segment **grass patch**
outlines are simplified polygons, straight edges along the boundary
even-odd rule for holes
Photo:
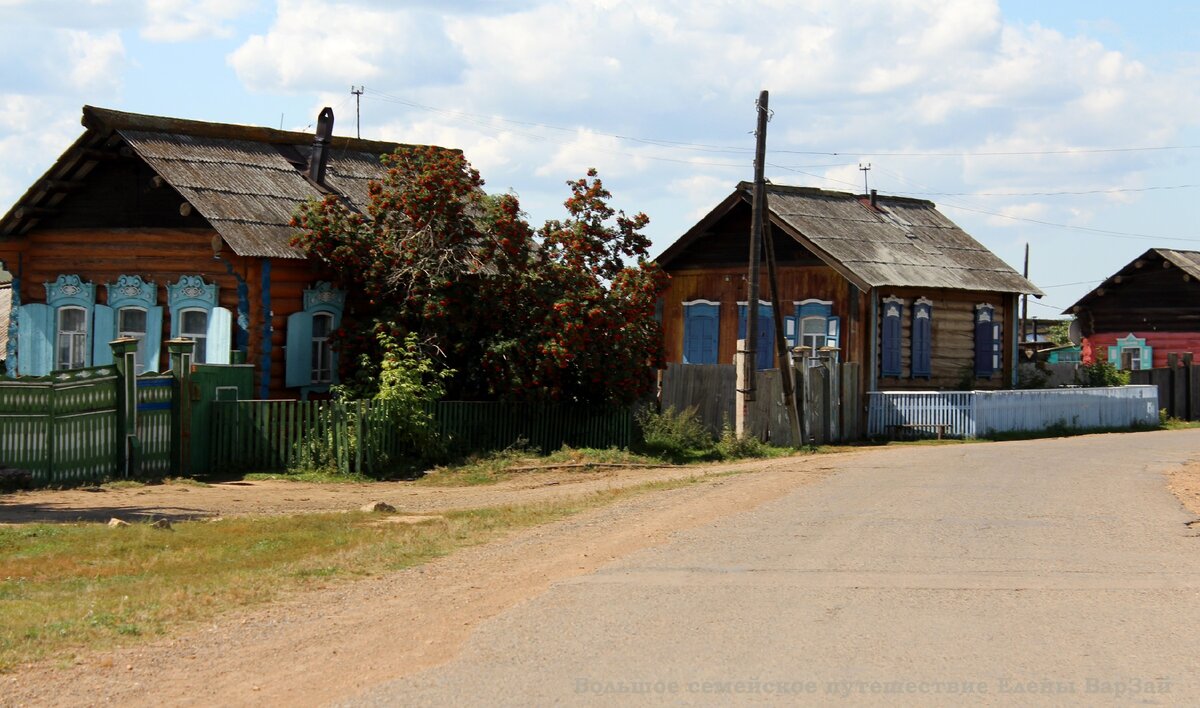
[[[425,474],[416,483],[423,486],[450,487],[485,485],[498,483],[521,473],[534,471],[520,468],[537,468],[546,470],[567,469],[574,471],[589,471],[615,465],[644,466],[656,466],[666,464],[661,459],[614,448],[606,449],[573,448],[565,447],[548,455],[543,455],[519,446],[502,451],[472,456],[459,464],[437,467]]]
[[[388,572],[419,564],[466,546],[482,543],[515,529],[546,523],[647,491],[677,488],[700,482],[704,478],[644,484],[555,502],[448,512],[420,524],[378,524],[379,516],[361,513],[323,514],[181,522],[165,531],[141,523],[117,529],[91,524],[0,527],[0,672],[16,671],[22,664],[50,659],[68,660],[81,650],[102,649],[160,636],[233,609],[269,602],[288,592]]]
[[[320,469],[285,472],[249,473],[242,475],[241,479],[251,481],[276,480],[325,484],[362,484],[379,482],[379,479],[360,474],[341,474],[335,471]]]

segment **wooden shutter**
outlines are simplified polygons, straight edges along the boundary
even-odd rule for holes
[[[303,387],[312,385],[312,312],[300,311],[288,316],[286,339],[286,357],[285,386],[290,387]]]
[[[229,309],[215,306],[209,313],[208,327],[206,335],[206,349],[205,362],[211,364],[230,364],[232,326],[232,315]]]
[[[911,376],[915,378],[922,377],[931,379],[931,329],[932,307],[928,304],[922,303],[914,306],[912,326]]]
[[[992,360],[995,344],[992,325],[993,309],[989,306],[976,306],[975,333],[975,361],[974,372],[977,377],[990,377],[994,371]]]
[[[91,366],[104,366],[113,364],[112,349],[109,342],[116,338],[115,315],[113,308],[102,304],[97,304],[93,306],[92,321],[89,333],[92,348],[91,361]]]
[[[902,331],[901,322],[903,305],[898,301],[885,301],[883,309],[881,345],[881,375],[885,377],[898,377],[902,375],[901,340]]]
[[[17,314],[17,371],[20,376],[44,376],[49,374],[53,367],[54,337],[55,332],[54,311],[50,306],[40,303],[30,303],[19,307]]]
[[[828,316],[826,322],[826,346],[840,348],[840,317],[834,316]]]

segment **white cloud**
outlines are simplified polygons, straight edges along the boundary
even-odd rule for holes
[[[379,82],[410,87],[453,80],[457,61],[442,31],[440,16],[434,13],[348,2],[330,3],[319,0],[279,0],[274,24],[266,33],[253,35],[227,58],[245,86],[256,91],[298,91],[327,89],[331,83],[348,85]]]
[[[176,42],[208,37],[230,37],[233,31],[230,22],[253,7],[254,3],[247,0],[146,0],[146,19],[140,33],[151,41]]]

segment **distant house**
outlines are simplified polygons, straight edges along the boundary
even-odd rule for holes
[[[1084,296],[1066,311],[1075,316],[1083,336],[1082,357],[1085,364],[1101,359],[1109,361],[1122,370],[1134,370],[1166,366],[1169,354],[1200,353],[1200,252],[1163,249],[1151,249],[1129,263]]]
[[[396,149],[396,144],[332,136],[333,111],[323,110],[315,135],[270,129],[166,118],[83,107],[84,133],[0,220],[0,259],[12,276],[14,316],[9,330],[7,367],[10,375],[45,375],[54,371],[106,363],[111,355],[107,343],[119,335],[138,338],[138,369],[155,372],[166,366],[164,341],[175,336],[196,340],[196,361],[227,362],[236,351],[255,367],[260,397],[297,397],[326,390],[337,381],[337,365],[328,335],[339,326],[347,295],[335,287],[337,274],[325,272],[290,243],[297,231],[288,224],[300,203],[334,193],[353,209],[365,206],[369,181],[382,175],[380,156]]]
[[[935,209],[932,202],[898,197],[857,195],[806,188],[768,185],[769,234],[779,263],[778,276],[788,346],[837,348],[843,361],[863,362],[863,390],[942,390],[1009,387],[1015,379],[1017,298],[1022,293],[1042,295],[1037,288]],[[693,364],[732,363],[738,338],[745,336],[748,309],[746,276],[751,222],[752,185],[744,182],[657,259],[672,278],[661,303],[667,361]],[[757,367],[776,366],[771,296],[763,268]]]

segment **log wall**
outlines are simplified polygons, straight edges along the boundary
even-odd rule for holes
[[[904,300],[904,310],[901,320],[901,377],[883,377],[881,373],[881,358],[876,364],[877,390],[959,390],[1008,388],[1011,374],[1012,330],[1015,325],[1008,313],[1016,311],[1012,304],[1014,296],[1002,294],[935,289],[879,288],[876,292],[880,300],[893,295]],[[993,306],[995,320],[1003,324],[1002,358],[1004,363],[1001,372],[996,372],[990,379],[974,378],[974,354],[975,304],[985,303]],[[931,341],[931,379],[911,377],[912,349],[912,305],[920,296],[932,300]],[[881,316],[876,324],[878,341],[882,342]]]
[[[20,302],[45,302],[45,282],[52,282],[61,274],[74,274],[99,286],[116,281],[120,275],[139,275],[145,280],[155,282],[158,288],[158,304],[164,306],[163,338],[169,337],[170,325],[166,285],[185,275],[198,275],[218,285],[218,304],[235,314],[234,343],[237,336],[236,319],[239,313],[238,278],[245,282],[248,302],[247,362],[256,366],[255,396],[262,395],[263,372],[263,323],[270,316],[272,326],[268,391],[270,397],[296,398],[297,391],[284,388],[284,351],[287,317],[302,308],[302,291],[320,279],[314,264],[303,259],[270,259],[269,312],[265,312],[263,271],[265,259],[236,256],[224,245],[219,258],[214,257],[212,245],[216,232],[210,229],[149,228],[145,229],[37,229],[20,239],[0,242],[0,258],[7,270],[20,279]],[[97,303],[107,303],[107,288],[97,288]],[[163,346],[161,366],[166,366],[166,350]]]

